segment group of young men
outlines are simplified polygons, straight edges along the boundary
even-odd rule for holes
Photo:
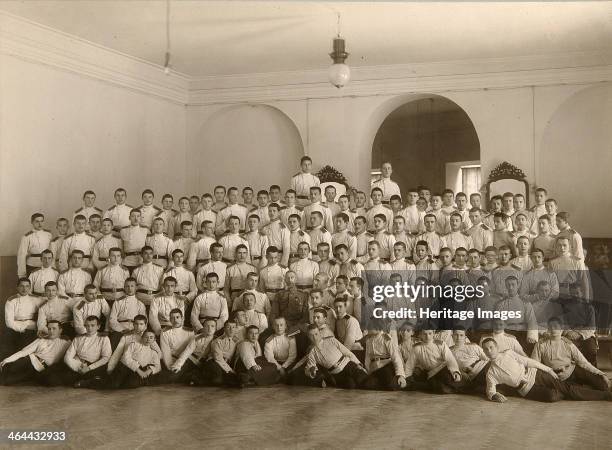
[[[162,209],[154,205],[154,193],[148,189],[142,192],[142,205],[134,209],[126,204],[127,192],[120,188],[115,191],[116,204],[104,212],[95,206],[95,193],[87,191],[71,220],[58,218],[56,238],[44,229],[44,214],[32,214],[32,230],[24,235],[19,246],[17,294],[6,301],[5,314],[10,355],[0,362],[0,382],[6,385],[25,382],[98,388],[128,388],[165,383],[242,386],[280,383],[372,389],[421,389],[442,393],[485,393],[490,400],[504,402],[508,394],[545,401],[562,399],[611,400],[609,379],[596,366],[597,345],[589,279],[580,235],[569,226],[569,213],[557,211],[557,203],[541,188],[536,191],[536,205],[528,210],[523,194],[493,196],[485,213],[478,194],[431,193],[425,186],[401,194],[389,163],[383,164],[381,179],[372,184],[369,206],[363,191],[338,196],[334,186],[327,186],[322,194],[319,179],[311,173],[312,160],[305,156],[284,197],[276,184],[257,193],[244,187],[240,204],[238,188],[217,186],[212,194],[179,198],[177,211],[171,194],[162,196]],[[429,285],[480,285],[486,295],[460,303],[436,298],[394,299],[375,304],[370,295],[375,284],[406,283]],[[384,320],[374,317],[373,310],[424,307],[459,310],[522,311],[516,318],[463,321]]]

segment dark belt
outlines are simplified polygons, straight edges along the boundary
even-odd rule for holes
[[[85,258],[90,259],[91,257],[91,255],[90,255],[84,254],[86,255],[83,255],[84,260]]]
[[[125,256],[139,256],[140,254],[139,250],[134,252],[127,252],[126,251]]]
[[[42,293],[38,293],[34,292],[30,294],[33,296],[38,297],[42,297],[46,294]]]
[[[290,253],[289,256],[289,258],[299,258],[299,257],[298,253]]]
[[[387,200],[382,200],[381,203],[383,204],[387,204],[387,205],[391,202]]]
[[[210,258],[206,259],[198,259],[196,260],[196,264],[207,264],[210,260]]]
[[[152,294],[157,294],[161,292],[160,290],[151,290],[141,289],[137,289],[137,292],[140,293],[149,294],[149,291]]]
[[[42,255],[42,253],[37,253],[39,254],[30,254],[26,256],[28,257],[41,257]]]
[[[175,291],[175,295],[176,294],[183,296],[187,295],[190,292],[188,291]]]
[[[228,258],[223,257],[222,260],[224,262],[229,263],[233,263],[236,261]]]
[[[159,255],[155,255],[154,254],[153,259],[163,259],[168,260],[168,257],[167,256]]]
[[[245,289],[230,289],[230,293],[240,292],[244,290]]]
[[[284,290],[281,288],[270,288],[265,290],[267,291],[265,292],[269,292],[276,293]]]
[[[98,260],[104,262],[108,261],[108,258],[106,257],[99,257]]]
[[[299,195],[297,195],[296,198],[298,199],[305,200],[309,200],[310,198],[309,196]]]
[[[66,293],[67,296],[71,298],[84,296],[84,293]]]
[[[99,289],[101,293],[109,293],[118,292],[122,292],[125,290],[122,288],[101,288]]]
[[[263,257],[259,256],[252,256],[251,259],[254,260],[259,260]]]
[[[130,319],[121,319],[123,320],[118,320],[119,323],[132,322],[132,320]]]
[[[204,319],[208,318],[212,318],[218,320],[220,317],[220,313],[219,315],[215,317],[213,316],[207,315],[209,316],[199,316],[199,320],[200,322]]]
[[[376,362],[380,361],[392,359],[389,357],[376,357],[369,360],[372,362]]]
[[[333,366],[328,369],[330,372],[338,368],[339,364],[344,360],[345,356],[344,355],[340,357],[340,358]]]
[[[297,285],[295,286],[299,289],[310,289],[314,286],[312,284],[306,285],[295,284]]]

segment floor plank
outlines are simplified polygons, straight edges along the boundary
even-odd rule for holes
[[[563,402],[552,405],[513,398],[505,405],[492,403],[480,398],[454,395],[439,396],[420,393],[353,391],[278,386],[271,388],[225,389],[160,386],[132,391],[97,392],[63,388],[11,387],[0,388],[0,427],[4,429],[65,430],[69,436],[64,448],[156,449],[162,447],[181,448],[268,448],[323,449],[364,448],[453,449],[504,449],[508,448],[607,449],[612,438],[612,402]],[[27,448],[31,446],[20,444],[13,448]],[[35,444],[33,448],[46,448]]]

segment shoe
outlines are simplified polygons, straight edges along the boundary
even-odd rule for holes
[[[323,381],[322,379],[321,383],[321,387],[323,388],[327,387],[327,384],[324,379]]]

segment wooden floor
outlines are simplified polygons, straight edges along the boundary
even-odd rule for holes
[[[194,388],[179,386],[162,386],[131,391],[97,392],[65,388],[10,387],[0,388],[0,429],[67,431],[68,437],[63,448],[155,449],[166,448],[300,448],[334,449],[341,448],[492,449],[520,448],[555,449],[609,449],[612,441],[612,402],[562,402],[552,405],[513,398],[504,405],[492,403],[480,398],[454,395],[444,396],[402,392],[398,393],[288,387],[234,389]],[[44,448],[48,446],[19,444],[9,448]]]

